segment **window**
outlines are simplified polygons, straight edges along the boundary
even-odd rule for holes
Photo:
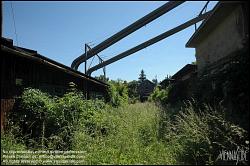
[[[23,79],[20,78],[16,78],[15,82],[16,86],[22,86],[23,84]]]

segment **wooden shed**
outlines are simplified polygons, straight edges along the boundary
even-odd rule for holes
[[[174,82],[179,81],[183,81],[189,79],[192,75],[196,73],[197,67],[195,64],[188,64],[186,65],[172,76],[171,78]]]
[[[154,90],[155,86],[156,86],[155,83],[152,82],[147,79],[141,82],[140,83],[138,87],[138,91],[140,98],[141,102],[142,101],[148,100],[147,99]]]
[[[79,90],[83,91],[88,98],[99,96],[106,98],[108,85],[105,83],[82,73],[74,70],[69,67],[41,55],[36,51],[25,48],[14,46],[12,40],[1,37],[1,42],[1,129],[3,129],[4,121],[5,116],[7,112],[12,110],[15,102],[15,97],[20,95],[25,87],[29,87],[36,88],[49,93],[52,95],[56,95],[59,96],[65,93],[67,89],[70,82],[74,82]]]

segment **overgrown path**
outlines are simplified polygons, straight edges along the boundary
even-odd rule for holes
[[[109,134],[104,137],[92,138],[87,136],[83,133],[78,133],[77,138],[78,142],[76,148],[76,149],[81,150],[87,150],[88,157],[87,158],[89,164],[98,164],[102,163],[109,164],[169,164],[174,163],[174,159],[171,155],[170,152],[163,142],[158,139],[159,123],[159,108],[152,103],[137,103],[133,104],[111,110],[105,113],[104,117],[109,119],[109,123],[113,124],[108,126],[114,127],[111,129],[109,129]]]
[[[219,108],[213,109],[207,105],[201,110],[197,109],[194,103],[183,105],[183,109],[165,106],[164,110],[153,103],[148,102],[142,103],[128,104],[118,97],[111,99],[119,102],[105,103],[99,100],[83,100],[83,94],[73,90],[60,97],[54,97],[35,89],[26,89],[20,98],[20,108],[9,115],[10,121],[8,128],[4,135],[1,135],[1,150],[41,150],[80,151],[84,152],[84,164],[149,164],[217,164],[222,162],[217,160],[219,154],[221,149],[232,150],[239,148],[244,151],[249,151],[249,143],[248,132],[231,121],[226,118],[226,112]],[[240,163],[245,165],[245,159]],[[32,164],[40,164],[44,161],[42,161]],[[113,94],[117,97],[118,93]]]

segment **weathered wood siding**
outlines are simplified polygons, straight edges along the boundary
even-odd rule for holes
[[[38,61],[13,54],[7,51],[2,50],[2,46],[1,48],[1,85],[1,129],[3,129],[3,126],[7,112],[11,111],[14,104],[14,98],[20,95],[25,87],[29,87],[36,88],[49,93],[53,95],[57,95],[59,96],[66,92],[66,91],[69,86],[69,82],[74,82],[79,90],[86,92],[88,92],[89,96],[95,94],[103,94],[104,98],[107,93],[107,88],[104,84],[98,83],[93,79],[88,77],[88,78],[75,72],[70,74],[66,72],[69,69],[60,69],[60,67],[55,67],[56,65],[44,63],[42,58],[41,61]]]
[[[12,110],[15,102],[15,99],[1,99],[1,131],[3,131],[4,127],[5,122],[6,124],[6,118],[5,118],[8,112]]]

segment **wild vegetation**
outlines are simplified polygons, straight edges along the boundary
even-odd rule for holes
[[[167,98],[167,90],[156,89],[151,97],[154,102],[146,102],[142,103],[128,104],[128,93],[127,84],[121,81],[112,81],[110,87],[109,98],[111,99],[109,103],[105,103],[100,100],[84,100],[84,95],[72,86],[64,96],[60,97],[52,96],[39,90],[29,88],[25,90],[20,98],[20,104],[16,111],[9,115],[9,121],[7,130],[1,137],[1,150],[23,150],[27,149],[38,150],[44,149],[55,150],[72,150],[85,151],[85,155],[84,164],[217,164],[223,162],[217,159],[221,150],[235,150],[239,147],[245,150],[249,150],[248,142],[247,131],[227,119],[225,111],[220,107],[212,107],[206,104],[201,110],[194,101],[185,104],[175,108],[160,104]],[[243,160],[239,164],[246,164]]]
[[[166,105],[168,98],[169,88],[170,90],[171,86],[169,86],[165,88],[161,88],[158,86],[156,86],[153,92],[149,97],[149,101],[153,101],[154,102],[162,105]]]

